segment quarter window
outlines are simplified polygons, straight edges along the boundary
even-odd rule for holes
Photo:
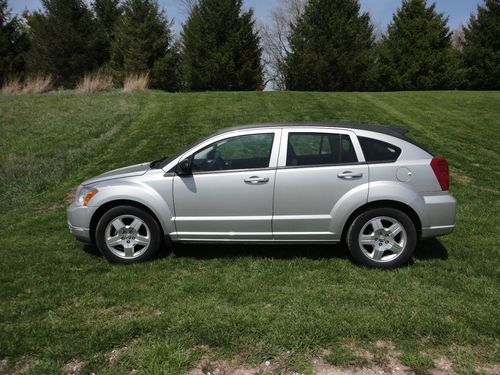
[[[204,148],[193,155],[192,166],[192,171],[212,171],[261,168],[266,168],[269,166],[270,158],[274,136],[274,133],[267,133],[263,134],[255,134],[238,136],[224,139],[216,142]]]
[[[350,137],[346,135],[326,133],[289,133],[288,142],[286,166],[293,166],[322,165],[348,163],[353,163],[357,162],[357,157],[353,146]]]
[[[401,149],[398,147],[388,143],[378,140],[372,138],[364,137],[358,137],[363,153],[367,162],[392,162],[396,161],[401,153]]]

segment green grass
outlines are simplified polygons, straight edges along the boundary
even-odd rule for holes
[[[209,93],[175,94],[152,92],[140,94],[107,93],[101,94],[53,93],[36,96],[0,96],[0,323],[0,372],[26,370],[32,373],[56,373],[69,363],[81,363],[81,372],[120,374],[138,368],[144,373],[182,373],[193,367],[202,356],[257,364],[287,355],[284,368],[307,372],[313,369],[307,360],[333,348],[341,348],[327,359],[339,365],[357,363],[356,357],[345,351],[352,343],[369,350],[378,339],[393,343],[402,353],[401,361],[422,373],[434,366],[430,358],[445,356],[453,362],[456,371],[467,373],[500,361],[499,277],[500,199],[500,93],[486,92],[359,93]],[[407,127],[411,135],[438,155],[448,157],[452,174],[452,192],[458,201],[457,229],[452,235],[420,243],[411,266],[388,272],[360,268],[351,262],[344,248],[336,246],[175,246],[174,254],[149,263],[129,266],[111,266],[91,248],[74,241],[66,228],[65,209],[71,190],[84,179],[110,169],[171,154],[215,129],[233,125],[271,121],[325,121],[379,123]],[[111,351],[118,350],[117,358],[109,360]]]

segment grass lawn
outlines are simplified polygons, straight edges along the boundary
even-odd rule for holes
[[[316,359],[335,366],[381,366],[389,351],[397,352],[398,361],[420,374],[431,372],[440,360],[449,362],[454,372],[465,373],[500,371],[500,155],[500,92],[340,93],[208,93],[78,94],[69,92],[27,96],[0,96],[0,321],[0,372],[123,374],[135,369],[142,373],[184,373],[197,366],[207,372],[217,360],[249,367],[268,363],[274,372],[312,373]],[[82,180],[110,169],[171,154],[215,129],[233,125],[273,121],[325,121],[378,123],[407,127],[411,136],[437,154],[448,158],[452,174],[452,192],[458,201],[457,229],[452,235],[419,244],[411,266],[392,271],[368,270],[352,263],[344,246],[242,246],[177,245],[173,253],[153,262],[129,266],[111,266],[92,248],[76,242],[66,228],[65,208],[73,188]]]

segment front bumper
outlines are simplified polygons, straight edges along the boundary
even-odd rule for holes
[[[90,224],[92,216],[98,207],[94,207],[80,206],[73,203],[67,209],[67,221],[70,233],[71,233],[80,241],[88,243],[92,243],[93,241],[90,236]]]

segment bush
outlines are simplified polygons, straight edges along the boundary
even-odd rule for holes
[[[147,73],[143,73],[141,74],[130,74],[125,78],[123,90],[126,92],[130,92],[143,91],[147,90],[149,85],[149,74]]]
[[[76,91],[84,93],[91,93],[105,91],[109,91],[113,89],[114,85],[111,77],[101,72],[86,74],[76,87]]]
[[[38,94],[42,93],[47,92],[53,89],[53,79],[51,75],[40,74],[33,77],[28,78],[24,84],[22,91],[22,93],[27,94]]]
[[[2,92],[5,94],[10,95],[14,95],[22,93],[23,86],[21,81],[19,77],[15,77],[17,78],[13,78],[7,79],[2,87]]]

